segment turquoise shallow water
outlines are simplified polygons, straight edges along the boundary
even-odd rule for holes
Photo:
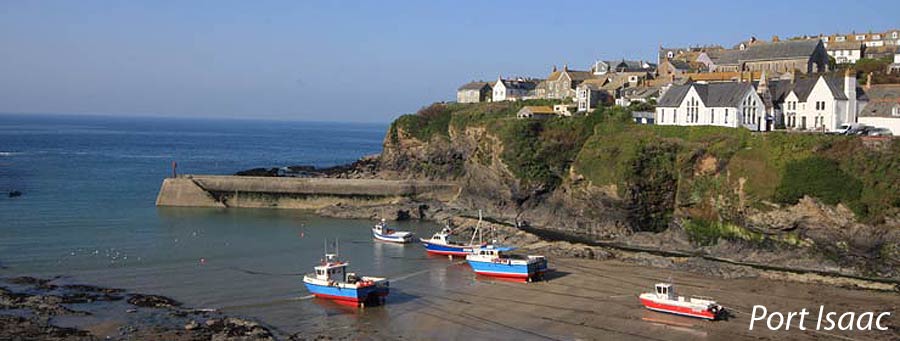
[[[169,174],[171,162],[176,160],[182,173],[228,174],[251,167],[305,164],[328,166],[352,161],[361,156],[379,152],[386,125],[145,118],[134,119],[93,117],[0,115],[0,191],[19,190],[25,194],[17,198],[0,197],[0,276],[63,276],[63,281],[96,284],[170,296],[197,308],[214,308],[262,320],[285,333],[321,327],[322,321],[332,314],[345,314],[342,309],[308,298],[299,278],[322,257],[324,239],[340,239],[341,252],[356,272],[398,278],[388,304],[413,299],[403,293],[404,285],[418,286],[423,282],[433,287],[464,285],[470,276],[464,267],[450,266],[446,259],[427,257],[419,244],[401,246],[372,242],[369,228],[373,222],[322,218],[300,211],[255,209],[228,209],[156,208],[154,202],[161,180]],[[399,227],[426,236],[438,228],[432,223],[401,223]],[[382,319],[391,313],[390,306],[361,319]]]

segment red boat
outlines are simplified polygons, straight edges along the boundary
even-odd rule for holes
[[[682,296],[676,296],[674,286],[669,283],[659,283],[655,285],[656,292],[650,293],[642,293],[639,297],[642,303],[647,309],[655,311],[691,317],[711,320],[715,320],[722,316],[724,309],[714,301],[705,299],[692,297],[686,298]]]

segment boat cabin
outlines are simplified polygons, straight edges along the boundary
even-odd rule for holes
[[[387,234],[391,234],[395,232],[393,229],[389,228],[387,224],[386,219],[382,218],[380,222],[376,224],[374,228],[377,233],[386,235]]]
[[[346,271],[347,263],[338,261],[335,254],[326,254],[326,261],[321,265],[314,267],[316,278],[322,280],[341,282],[345,281],[346,277]]]
[[[673,285],[668,283],[657,283],[655,286],[657,296],[663,298],[663,297],[667,298],[671,300],[675,300],[676,298],[675,290]]]

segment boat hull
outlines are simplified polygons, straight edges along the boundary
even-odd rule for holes
[[[343,288],[336,286],[321,285],[313,283],[304,282],[309,292],[316,297],[345,302],[349,302],[357,304],[367,302],[371,302],[379,300],[379,298],[389,295],[389,288],[385,286],[378,286],[374,285],[360,288]]]
[[[465,256],[470,253],[466,249],[472,250],[471,249],[478,246],[445,245],[439,244],[426,241],[422,241],[427,253],[431,254],[440,255],[444,255]]]
[[[373,236],[376,240],[388,242],[397,243],[403,244],[412,242],[413,238],[410,236],[394,236],[390,235],[380,234],[376,232],[373,232]]]
[[[668,304],[664,302],[641,298],[641,303],[648,309],[654,311],[690,317],[710,320],[714,320],[718,317],[708,310],[697,310],[689,307],[671,304]]]
[[[525,281],[528,281],[542,276],[547,270],[545,262],[537,262],[526,264],[511,264],[505,263],[477,261],[469,260],[468,262],[476,274],[485,276],[503,278]]]

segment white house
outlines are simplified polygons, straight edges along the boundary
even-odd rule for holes
[[[892,134],[896,136],[900,136],[900,84],[880,84],[878,85],[872,85],[866,89],[866,93],[869,99],[868,104],[864,105],[859,115],[858,122],[869,126],[891,129]]]
[[[725,83],[693,83],[681,85],[675,85],[668,89],[658,101],[654,120],[657,125],[697,126],[706,125],[730,127],[743,127],[756,131],[766,129],[765,119],[765,105],[751,83],[741,82],[727,82]]]
[[[837,64],[854,64],[865,56],[865,50],[868,45],[858,42],[834,42],[825,44],[828,55],[832,57]]]
[[[534,90],[537,84],[535,81],[522,79],[505,79],[499,78],[494,84],[492,88],[492,102],[509,101],[515,101],[523,99],[529,95],[529,92]]]
[[[860,109],[865,105],[867,98],[857,84],[856,77],[848,71],[843,78],[819,76],[811,78],[796,80],[784,100],[782,107],[785,119],[786,129],[822,131],[837,131],[842,124],[856,123]]]

